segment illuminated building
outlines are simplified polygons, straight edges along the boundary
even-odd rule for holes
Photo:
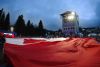
[[[62,21],[62,30],[65,35],[78,35],[79,31],[79,24],[78,20],[79,22],[78,18],[78,14],[77,16],[76,12],[68,11],[66,12],[62,14],[61,13]]]

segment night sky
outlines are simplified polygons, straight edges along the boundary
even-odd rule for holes
[[[66,11],[71,11],[69,10],[77,12],[78,16],[79,14],[79,20],[80,18],[79,22],[81,23],[79,23],[81,27],[89,27],[100,26],[100,0],[0,0],[0,9],[3,8],[4,8],[4,9],[6,12],[7,13],[9,12],[11,16],[11,22],[14,24],[18,16],[18,15],[23,14],[24,16],[25,21],[26,19],[26,23],[29,18],[33,23],[34,24],[38,24],[38,23],[40,19],[43,20],[43,21],[45,28],[49,29],[56,30],[60,28],[61,28],[61,19],[60,14]]]

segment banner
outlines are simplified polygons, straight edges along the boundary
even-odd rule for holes
[[[90,38],[70,38],[72,39],[68,39],[61,41],[50,41],[42,40],[28,39],[24,39],[24,43],[23,44],[25,45],[21,45],[6,43],[4,49],[5,54],[10,61],[13,66],[14,67],[100,67],[100,43],[95,40],[96,39]]]

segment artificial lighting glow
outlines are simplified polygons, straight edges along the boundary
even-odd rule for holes
[[[67,17],[68,20],[72,20],[76,17],[72,15],[71,15]]]
[[[75,15],[75,12],[71,12],[72,15]]]

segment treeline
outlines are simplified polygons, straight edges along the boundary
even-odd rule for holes
[[[24,18],[23,20],[23,15],[20,15],[17,20],[14,26],[15,29],[14,30],[17,34],[19,36],[44,36],[45,34],[45,29],[44,29],[42,20],[40,20],[38,26],[33,25],[33,24],[29,19],[26,25],[25,22]]]
[[[28,21],[25,25],[25,19],[24,21],[23,15],[19,15],[14,25],[13,24],[14,30],[15,33],[16,31],[17,36],[45,36],[46,30],[46,28],[45,30],[43,24],[42,20],[40,20],[38,25],[36,26],[37,25],[33,25],[33,24],[29,19]],[[3,30],[10,31],[11,24],[10,19],[10,13],[6,13],[8,14],[6,16],[5,13],[3,9],[1,9],[0,12],[0,30]]]
[[[6,16],[5,13],[2,8],[0,11],[0,30],[5,30],[9,31],[10,29],[10,15],[9,12]]]

